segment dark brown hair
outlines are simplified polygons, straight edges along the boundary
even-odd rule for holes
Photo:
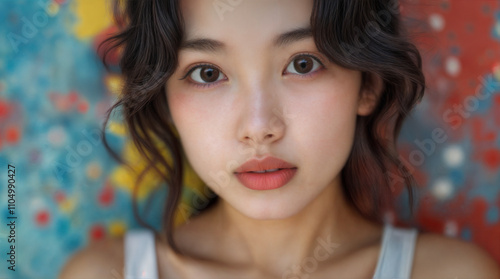
[[[341,173],[345,195],[349,202],[365,217],[380,222],[382,210],[391,202],[393,182],[390,175],[399,177],[409,191],[410,211],[413,207],[413,196],[412,191],[415,181],[408,169],[399,159],[396,144],[398,135],[404,119],[423,95],[425,86],[420,54],[403,30],[399,10],[399,3],[395,0],[315,0],[310,22],[317,49],[333,62],[343,67],[362,71],[363,86],[372,86],[376,77],[383,81],[383,88],[376,109],[368,116],[358,116],[354,144],[349,158]],[[164,212],[163,226],[169,243],[174,250],[178,251],[172,237],[174,218],[182,190],[184,155],[181,144],[172,126],[165,91],[165,84],[177,67],[177,53],[183,38],[183,21],[179,6],[179,0],[116,0],[114,8],[116,22],[121,31],[103,42],[100,46],[106,49],[104,59],[110,51],[121,50],[120,68],[124,79],[124,84],[119,101],[109,109],[104,125],[105,129],[111,113],[116,109],[120,108],[135,145],[148,164],[147,171],[152,170],[162,177],[168,188],[168,196]],[[172,159],[171,165],[162,155],[161,149],[168,149]],[[110,149],[104,136],[106,148],[119,160],[119,156]],[[141,223],[137,208],[134,201],[134,212]],[[158,166],[166,170],[162,172]]]

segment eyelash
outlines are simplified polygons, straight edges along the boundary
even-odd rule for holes
[[[220,72],[222,73],[221,69],[218,67],[212,64],[202,63],[198,64],[197,64],[190,68],[186,74],[181,78],[178,80],[183,80],[190,76],[192,72],[201,67],[205,66],[210,67],[216,69]],[[217,84],[220,81],[216,82],[203,84],[196,82],[189,81],[190,84],[196,87],[203,88],[208,88],[213,86]]]
[[[210,67],[216,69],[220,72],[222,73],[222,70],[218,67],[212,64],[204,63],[199,63],[190,68],[189,69],[185,75],[181,78],[178,80],[183,80],[190,76],[192,72],[201,67],[205,66]],[[287,62],[286,67],[284,71],[286,71],[286,69],[290,64],[292,62],[299,56],[306,56],[311,58],[318,62],[320,65],[320,67],[325,68],[324,64],[321,59],[320,59],[314,55],[307,53],[299,53],[295,55]],[[196,87],[201,88],[209,88],[216,85],[221,81],[225,81],[224,80],[220,80],[220,81],[209,83],[204,84],[196,82],[189,81],[190,84]],[[302,75],[296,75],[302,78],[306,78],[318,72],[320,70],[316,70],[316,71]]]

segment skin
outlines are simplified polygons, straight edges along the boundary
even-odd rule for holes
[[[156,239],[160,278],[283,278],[284,274],[307,275],[317,278],[372,278],[380,249],[382,227],[361,217],[345,200],[339,175],[352,147],[357,115],[371,114],[381,89],[380,80],[367,87],[361,86],[361,72],[349,70],[329,62],[316,48],[312,37],[306,37],[280,47],[272,46],[276,36],[296,28],[308,27],[313,0],[261,0],[243,1],[231,11],[223,13],[223,20],[208,0],[185,0],[181,7],[186,23],[186,41],[202,37],[224,42],[225,49],[217,52],[186,49],[179,51],[179,67],[165,86],[173,123],[178,131],[189,162],[196,172],[221,199],[215,206],[175,230],[174,238],[184,255],[175,254],[163,238]],[[412,278],[500,278],[496,264],[484,251],[470,244],[432,234],[419,234],[417,242]],[[123,239],[109,239],[102,243],[92,245],[75,255],[62,271],[61,278],[85,278],[116,278],[123,266]],[[299,167],[295,176],[285,187],[264,191],[246,189],[233,175],[234,169],[250,159],[273,155]],[[221,79],[208,88],[195,87],[192,83],[203,81],[196,71],[180,80],[197,63],[211,64],[221,70]],[[315,56],[324,66],[318,65],[305,78],[289,65],[300,52]],[[320,240],[330,243],[331,251],[322,254],[313,273],[307,273],[301,265],[307,257],[317,257]]]
[[[192,81],[204,82],[196,71],[186,80],[170,79],[166,88],[172,119],[178,131],[186,154],[195,171],[222,199],[213,214],[215,220],[211,225],[221,230],[216,235],[233,240],[226,247],[234,247],[224,257],[236,264],[256,266],[259,270],[276,276],[308,256],[317,244],[313,239],[330,237],[342,242],[353,218],[360,218],[346,208],[346,203],[341,193],[340,172],[348,158],[352,145],[357,114],[366,114],[370,109],[370,102],[360,100],[361,96],[370,92],[361,92],[361,73],[342,68],[330,62],[317,51],[312,36],[279,47],[273,46],[274,37],[298,27],[308,27],[313,1],[294,0],[285,5],[279,1],[246,1],[225,16],[223,22],[208,1],[183,1],[182,11],[186,19],[186,41],[201,36],[223,42],[226,46],[224,50],[213,52],[185,49],[179,52],[179,67],[173,77],[181,77],[195,64],[201,62],[210,63],[222,70],[221,81],[206,89],[192,86]],[[281,158],[299,167],[297,174],[285,187],[266,191],[255,191],[242,186],[233,174],[235,168],[253,157],[263,157],[267,155]],[[309,75],[300,75],[290,62],[298,53],[308,53],[317,57],[325,66],[314,66]],[[226,182],[219,182],[213,179],[213,173],[231,178]]]

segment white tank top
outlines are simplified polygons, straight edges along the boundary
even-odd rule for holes
[[[416,228],[409,229],[395,228],[387,222],[384,226],[381,248],[373,279],[409,279],[411,273],[417,232]],[[124,239],[125,251],[125,264],[124,269],[125,279],[158,279],[158,271],[156,259],[156,255],[154,235],[152,231],[140,229],[127,232]]]

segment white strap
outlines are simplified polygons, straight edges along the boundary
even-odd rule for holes
[[[153,232],[149,230],[134,230],[132,231],[128,231],[125,235],[124,241],[125,257],[125,279],[158,279],[158,274],[156,258],[155,241]]]
[[[379,258],[373,279],[409,279],[411,275],[417,232],[416,228],[407,229],[399,228],[395,228],[387,222],[384,228],[382,246],[379,254]]]

